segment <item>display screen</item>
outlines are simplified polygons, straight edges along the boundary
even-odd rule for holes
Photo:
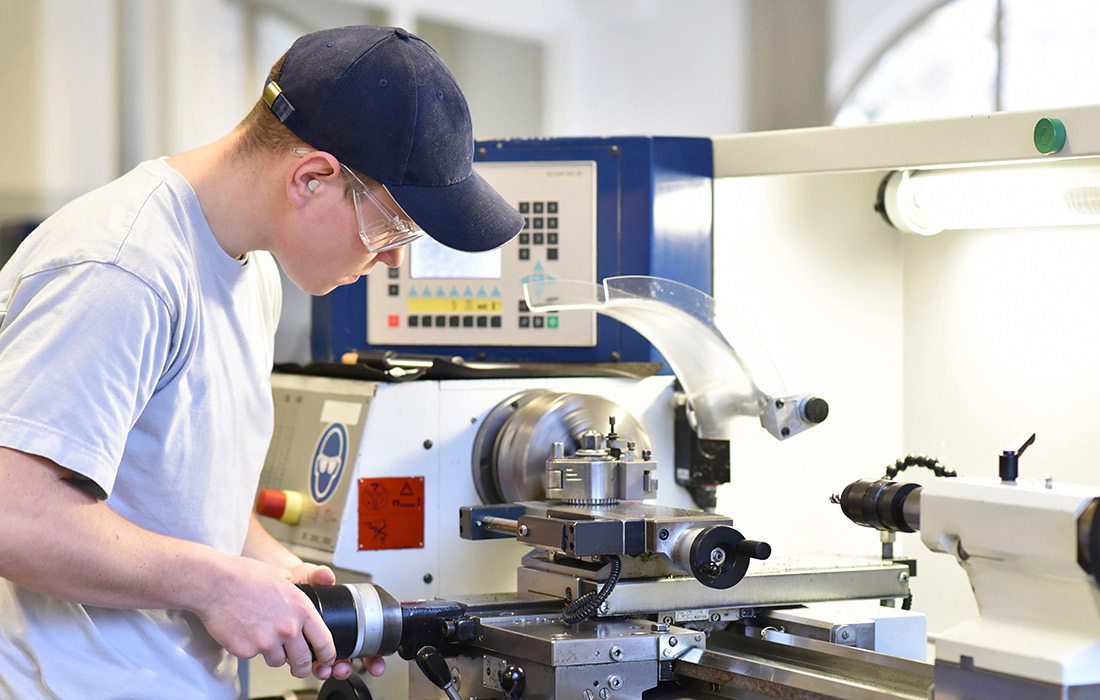
[[[467,253],[448,248],[427,237],[422,237],[411,244],[409,254],[409,274],[412,279],[500,279],[502,270],[502,258],[501,249],[478,253]]]

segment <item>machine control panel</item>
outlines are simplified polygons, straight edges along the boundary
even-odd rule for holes
[[[424,236],[410,246],[406,266],[367,276],[367,337],[368,345],[593,347],[596,343],[596,321],[593,313],[543,314],[530,312],[523,299],[523,283],[564,278],[596,283],[596,163],[589,161],[554,162],[492,162],[475,164],[475,169],[523,215],[525,224],[521,234],[497,250],[474,254],[453,251]]]

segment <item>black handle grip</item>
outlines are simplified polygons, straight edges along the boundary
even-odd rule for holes
[[[427,679],[439,688],[443,689],[452,682],[450,670],[443,656],[435,647],[425,646],[419,650],[415,658],[416,663]]]

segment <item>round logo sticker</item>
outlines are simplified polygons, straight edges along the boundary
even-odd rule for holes
[[[315,503],[322,504],[331,498],[339,483],[346,462],[348,437],[346,429],[341,423],[333,423],[326,427],[319,439],[313,454],[310,475],[310,494]]]

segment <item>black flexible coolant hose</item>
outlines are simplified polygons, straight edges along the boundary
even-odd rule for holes
[[[562,616],[564,621],[568,624],[576,624],[586,619],[596,612],[603,603],[607,600],[617,583],[621,572],[622,564],[619,557],[614,555],[604,559],[611,561],[611,570],[603,586],[597,591],[592,591],[578,598],[564,608]]]

